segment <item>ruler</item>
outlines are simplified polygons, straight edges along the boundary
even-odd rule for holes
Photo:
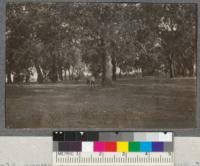
[[[148,166],[173,166],[174,164],[173,139],[172,136],[173,136],[172,132],[108,132],[62,132],[53,132],[53,166]]]
[[[73,152],[53,152],[53,165],[56,166],[115,166],[148,166],[173,166],[174,164],[174,154],[172,153],[140,153],[110,153],[102,152],[104,153],[99,153]]]

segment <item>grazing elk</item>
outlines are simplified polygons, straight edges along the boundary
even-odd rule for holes
[[[93,87],[95,84],[95,77],[93,76],[89,76],[91,77],[87,77],[86,81],[87,85],[90,85],[88,86]]]

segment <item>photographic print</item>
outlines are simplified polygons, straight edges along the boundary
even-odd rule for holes
[[[114,128],[119,129],[128,128],[132,129],[147,128],[196,128],[196,88],[197,26],[197,4],[176,3],[172,4],[162,3],[65,3],[20,2],[9,2],[6,8],[6,114],[6,128]]]

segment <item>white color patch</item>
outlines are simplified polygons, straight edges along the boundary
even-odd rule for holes
[[[155,142],[159,141],[159,133],[155,132],[146,132],[146,140],[148,141]]]
[[[168,132],[165,134],[164,132],[160,132],[159,135],[159,141],[166,142],[172,142],[173,136],[172,132]]]
[[[94,146],[93,142],[82,142],[82,152],[93,152],[94,151],[93,148],[94,150]]]

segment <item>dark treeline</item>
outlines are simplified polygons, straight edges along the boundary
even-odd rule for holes
[[[117,79],[117,68],[122,73],[129,73],[134,70],[140,71],[142,76],[149,75],[167,74],[171,77],[186,76],[195,76],[196,52],[196,28],[197,12],[195,4],[160,4],[108,3],[54,3],[50,4],[40,3],[8,3],[7,8],[6,37],[6,74],[8,83],[15,82],[20,82],[20,75],[24,76],[27,83],[31,74],[30,68],[35,67],[37,74],[37,79],[38,83],[42,83],[48,80],[54,82],[65,80],[68,75],[72,79],[79,79],[81,76],[86,66],[95,77],[101,77],[103,85],[111,83]],[[11,79],[11,75],[14,75],[14,80]]]

